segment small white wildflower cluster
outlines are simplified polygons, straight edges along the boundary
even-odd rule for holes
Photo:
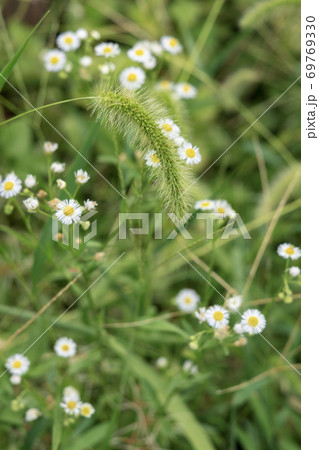
[[[197,210],[214,212],[222,215],[222,218],[231,217],[229,218],[234,218],[236,215],[236,213],[230,204],[225,200],[219,200],[203,199],[205,200],[200,200],[195,203],[194,208]]]
[[[161,80],[156,84],[155,89],[160,92],[168,92],[172,93],[176,97],[182,99],[186,99],[184,100],[195,98],[197,94],[197,89],[191,84],[187,82],[182,82],[174,84],[172,81],[166,80]]]
[[[229,311],[223,307],[218,305],[214,305],[207,308],[202,307],[197,311],[195,311],[195,315],[201,325],[206,322],[212,328],[220,330],[224,329],[229,326],[230,318]],[[244,333],[253,334],[257,334],[262,332],[266,326],[266,320],[263,314],[258,309],[247,309],[241,316],[241,321],[234,325],[233,329],[236,334],[243,335]],[[230,312],[236,312],[240,314],[238,310],[242,304],[242,296],[235,296],[230,298],[226,301],[226,305],[230,310]]]
[[[198,373],[198,366],[193,363],[194,362],[190,360],[186,360],[183,364],[183,366],[182,367],[184,372],[191,375],[196,375],[194,374]]]
[[[72,386],[68,386],[64,388],[62,401],[60,405],[64,410],[67,415],[73,416],[77,417],[81,415],[82,417],[89,418],[94,414],[95,410],[93,406],[89,403],[81,401],[79,391]]]
[[[162,356],[158,358],[155,363],[157,368],[161,369],[165,369],[168,365],[168,361],[166,357]]]
[[[25,421],[28,422],[32,422],[38,419],[42,415],[41,411],[37,408],[30,408],[26,411],[25,416]]]
[[[283,286],[281,291],[278,295],[280,299],[284,300],[284,303],[288,304],[292,303],[293,299],[293,292],[289,283],[296,284],[300,283],[300,277],[296,280],[291,280],[291,278],[296,278],[300,276],[301,271],[298,266],[293,266],[289,267],[290,260],[295,261],[301,257],[301,252],[300,248],[293,245],[289,243],[283,243],[278,246],[277,251],[279,256],[286,260],[286,268],[283,277]]]
[[[198,147],[194,146],[189,142],[186,141],[180,134],[180,129],[178,125],[173,122],[174,121],[169,118],[158,120],[157,124],[161,130],[164,135],[175,143],[177,150],[177,154],[181,160],[184,160],[186,164],[191,165],[195,165],[200,163],[201,159],[201,155]],[[160,166],[160,159],[155,150],[149,150],[144,158],[146,165],[150,167],[156,167]]]

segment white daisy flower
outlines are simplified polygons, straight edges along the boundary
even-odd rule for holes
[[[171,81],[166,80],[162,80],[155,85],[155,89],[159,91],[165,91],[163,92],[171,91],[173,89],[174,85]]]
[[[27,410],[25,414],[25,421],[27,422],[31,422],[37,420],[42,414],[38,408],[31,408]]]
[[[30,197],[25,200],[23,200],[23,202],[29,213],[34,213],[37,209],[39,205],[39,203],[38,199],[33,197]]]
[[[204,307],[200,307],[198,311],[195,311],[195,315],[197,319],[198,319],[200,324],[205,323],[207,319],[206,315],[207,309]]]
[[[214,203],[213,201],[208,199],[204,199],[196,202],[194,207],[196,210],[200,210],[205,211],[210,210],[210,211],[214,209]]]
[[[34,175],[30,174],[28,174],[25,179],[24,183],[26,187],[30,189],[35,186],[37,182],[36,181],[36,177]]]
[[[77,37],[81,40],[83,40],[87,39],[88,35],[88,31],[86,29],[82,28],[81,28],[76,31],[76,33]]]
[[[120,75],[120,81],[122,85],[126,88],[130,90],[134,90],[138,89],[144,84],[145,80],[145,73],[141,68],[137,67],[130,67],[123,70]]]
[[[237,311],[240,307],[242,304],[242,297],[239,295],[231,297],[226,301],[226,303],[227,307],[231,310],[233,311]]]
[[[98,56],[104,56],[107,58],[114,57],[120,54],[120,48],[118,44],[116,43],[108,42],[104,42],[95,46],[94,51],[95,49],[95,54]]]
[[[176,84],[174,89],[176,94],[180,98],[186,99],[190,99],[196,97],[197,91],[197,89],[192,85],[188,83],[180,83]]]
[[[144,63],[152,57],[150,56],[152,56],[150,52],[146,47],[142,45],[136,44],[135,46],[128,50],[127,54],[130,59],[137,62]]]
[[[80,412],[81,416],[88,418],[89,418],[94,414],[95,410],[93,406],[89,403],[86,402],[81,404],[81,408]]]
[[[90,178],[89,174],[85,171],[81,169],[79,169],[79,170],[75,172],[76,183],[80,184],[84,184],[87,183]]]
[[[301,254],[300,248],[296,247],[291,244],[287,243],[283,243],[278,246],[277,251],[278,255],[286,259],[291,258],[289,259],[295,260],[300,258]]]
[[[115,64],[111,63],[107,63],[99,66],[99,70],[100,70],[102,74],[106,75],[114,71],[116,67]]]
[[[50,154],[54,152],[58,149],[58,145],[59,144],[47,141],[44,144],[44,151],[46,154]]]
[[[225,200],[215,200],[214,203],[214,212],[218,213],[223,215],[223,218],[228,217],[230,217],[233,211],[233,209],[229,203]]]
[[[181,311],[190,312],[194,311],[196,308],[200,300],[200,298],[196,291],[192,289],[183,289],[177,294],[176,298],[176,302],[178,307]]]
[[[145,160],[146,165],[150,167],[156,167],[160,166],[160,160],[154,150],[148,151],[144,158]]]
[[[218,305],[214,305],[214,306],[209,307],[206,313],[206,318],[207,322],[211,327],[216,328],[220,328],[225,327],[228,325],[229,321],[229,312],[224,308]]]
[[[146,60],[143,64],[143,67],[148,70],[151,70],[155,68],[157,63],[157,59],[153,56],[150,56],[150,58]]]
[[[18,353],[13,355],[8,358],[5,364],[5,366],[11,374],[16,375],[20,375],[20,376],[24,374],[28,371],[30,364],[30,363],[29,359],[21,354]]]
[[[65,181],[61,179],[57,179],[57,184],[59,189],[65,189],[66,187],[66,183]]]
[[[90,32],[92,38],[96,40],[98,40],[102,37],[101,36],[100,32],[96,30],[92,30],[91,33]]]
[[[79,48],[81,44],[81,41],[77,34],[73,32],[69,31],[59,34],[56,40],[57,47],[66,52],[68,52],[72,50],[75,50]]]
[[[261,331],[263,331],[266,326],[266,321],[265,317],[259,310],[255,309],[249,309],[243,313],[242,317],[241,324],[245,332],[246,332],[252,335],[253,334],[261,333]]]
[[[179,146],[178,153],[179,155],[182,160],[185,160],[186,164],[192,165],[197,164],[199,164],[201,160],[201,155],[199,151],[199,148],[195,146],[192,146],[192,144],[188,142],[185,142],[180,148]]]
[[[177,54],[181,52],[182,51],[182,47],[180,43],[175,37],[169,36],[162,36],[160,40],[161,46],[162,46],[164,50],[172,54]]]
[[[162,47],[159,42],[155,41],[151,41],[153,42],[149,42],[149,49],[153,54],[157,56],[161,55],[163,51]]]
[[[59,50],[55,49],[49,51],[44,55],[43,59],[45,67],[48,72],[56,72],[61,71],[64,67],[66,63],[66,57],[65,53]]]
[[[66,386],[63,390],[63,401],[66,402],[69,400],[73,400],[77,402],[80,401],[80,395],[77,389],[76,389],[72,386]]]
[[[82,209],[78,202],[72,199],[68,200],[69,199],[61,201],[57,205],[57,211],[55,214],[58,220],[64,224],[70,225],[74,222],[75,223],[79,221],[81,217],[82,213]]]
[[[65,169],[65,163],[55,162],[53,162],[50,167],[51,171],[54,173],[62,173]]]
[[[191,360],[186,360],[183,364],[183,371],[185,372],[193,375],[198,372],[198,366],[194,364]]]
[[[70,415],[79,416],[81,411],[81,407],[82,403],[79,401],[78,401],[71,399],[67,399],[69,400],[60,403],[60,405],[64,410],[66,414]]]
[[[296,266],[293,266],[288,269],[290,276],[295,277],[299,276],[301,271],[300,272],[300,268]]]
[[[85,201],[84,202],[84,207],[89,211],[95,210],[98,205],[99,204],[95,201],[88,199]]]
[[[171,119],[167,118],[168,119],[162,119],[157,122],[164,135],[170,139],[174,139],[178,137],[180,133],[180,129]]]
[[[175,144],[179,147],[180,147],[187,143],[186,139],[181,136],[179,136],[174,139]]]
[[[62,357],[67,358],[71,357],[75,355],[77,346],[75,342],[70,338],[64,337],[62,337],[57,340],[54,346],[54,349],[57,355]]]
[[[0,197],[1,197],[8,199],[18,195],[22,188],[22,181],[16,176],[14,172],[10,172],[4,179],[1,183],[0,186]]]
[[[241,323],[236,323],[233,328],[235,333],[241,335],[244,333],[244,329]]]
[[[167,367],[168,363],[168,361],[166,357],[162,356],[157,359],[155,363],[158,368],[163,369]]]
[[[22,379],[20,375],[14,374],[12,375],[11,375],[10,379],[10,383],[14,385],[19,385],[21,383]]]
[[[92,61],[93,61],[91,57],[89,56],[84,56],[80,58],[79,62],[82,67],[88,67],[92,65]]]

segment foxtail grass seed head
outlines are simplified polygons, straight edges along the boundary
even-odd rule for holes
[[[297,260],[301,257],[301,253],[300,248],[296,247],[293,245],[289,243],[283,243],[278,246],[277,251],[278,255],[285,259]]]
[[[98,120],[123,135],[137,151],[142,153],[147,162],[149,159],[149,152],[154,151],[161,162],[157,167],[149,166],[147,172],[157,193],[167,210],[182,217],[189,207],[189,194],[188,189],[192,182],[192,178],[190,170],[185,162],[180,160],[177,153],[177,147],[174,141],[165,135],[158,124],[162,120],[167,120],[167,110],[155,98],[151,97],[144,92],[133,92],[122,87],[116,81],[98,91],[93,107],[93,111],[97,116]],[[125,69],[127,77],[131,69]]]

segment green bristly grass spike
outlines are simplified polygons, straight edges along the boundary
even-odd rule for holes
[[[192,182],[191,170],[178,156],[176,144],[165,136],[157,124],[158,120],[170,117],[169,113],[157,99],[143,92],[132,92],[122,88],[117,82],[113,82],[98,90],[93,106],[93,111],[99,121],[124,136],[126,140],[144,155],[149,151],[154,149],[161,162],[159,167],[149,167],[147,172],[159,197],[162,201],[167,211],[175,213],[180,217],[186,212],[189,206],[189,197],[187,189]]]

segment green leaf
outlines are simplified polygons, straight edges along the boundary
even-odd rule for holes
[[[173,395],[169,402],[167,402],[166,394],[167,392],[167,384],[165,379],[139,357],[131,353],[120,343],[111,336],[107,336],[107,344],[128,363],[132,372],[138,377],[145,380],[152,388],[155,391],[160,402],[165,408],[168,414],[176,423],[181,431],[188,440],[194,450],[214,450],[214,446],[205,430],[197,420],[195,416],[187,406],[179,395]]]
[[[64,447],[63,445],[63,450],[86,450],[101,442],[105,437],[108,430],[109,424],[105,423],[100,424],[95,426],[85,433],[81,434],[76,440],[72,439],[72,443],[68,442]]]
[[[62,409],[59,404],[58,402],[55,408],[53,420],[52,437],[52,450],[58,450],[61,441],[62,435]]]
[[[50,10],[48,10],[36,25],[31,32],[27,38],[12,58],[1,71],[0,84],[0,93],[6,81],[10,75],[14,67],[20,56],[29,42],[31,38],[35,32],[39,27],[46,17],[49,14]]]
[[[256,28],[259,24],[261,20],[265,20],[272,13],[273,13],[276,8],[281,6],[296,5],[300,5],[300,0],[273,0],[267,1],[257,3],[244,14],[240,21],[241,28]]]

